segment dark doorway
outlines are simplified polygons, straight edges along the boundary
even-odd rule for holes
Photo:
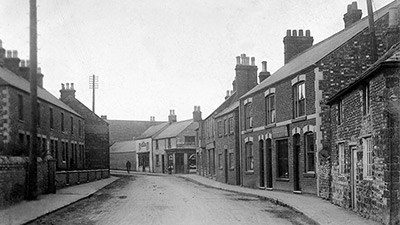
[[[266,142],[266,172],[267,178],[266,182],[267,188],[272,188],[273,186],[272,168],[272,143],[271,139],[267,139]]]
[[[300,180],[300,164],[299,162],[301,149],[300,151],[300,136],[299,134],[295,134],[293,137],[293,160],[294,178],[294,191],[301,191]]]
[[[265,172],[264,155],[264,142],[265,141],[261,140],[259,142],[259,159],[260,179],[260,187],[264,188],[265,186]]]
[[[162,163],[162,173],[165,173],[165,156],[163,155],[161,155],[162,159],[161,157],[162,161],[161,159]]]
[[[225,183],[228,183],[228,169],[229,171],[228,162],[228,151],[229,150],[225,149],[224,154],[225,155],[224,158],[224,169],[225,179]]]
[[[175,169],[176,173],[184,173],[184,154],[182,153],[175,153],[175,167],[176,167]]]

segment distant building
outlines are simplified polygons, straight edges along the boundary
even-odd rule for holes
[[[156,147],[152,145],[153,143],[153,137],[155,136],[167,127],[168,123],[160,123],[162,124],[155,125],[149,128],[143,133],[138,137],[134,140],[137,151],[136,152],[136,166],[137,164],[136,170],[139,171],[148,172],[152,172],[156,171],[154,169],[155,165],[152,159],[154,147]]]
[[[119,170],[126,170],[126,163],[128,160],[131,164],[131,170],[134,171],[136,170],[136,147],[134,139],[129,141],[122,141],[114,143],[110,148],[110,169]]]
[[[172,173],[184,173],[195,172],[196,166],[196,129],[198,129],[201,118],[201,114],[200,107],[196,106],[193,115],[193,119],[177,122],[177,118],[174,110],[170,110],[169,123],[161,132],[153,137],[153,156],[152,160],[154,164],[154,172],[159,173],[168,173],[168,168],[172,168]],[[141,165],[139,160],[139,162],[139,168]]]
[[[0,46],[0,91],[1,95],[0,102],[1,107],[0,114],[0,145],[1,143],[0,155],[25,156],[29,156],[29,144],[32,137],[30,133],[31,121],[30,87],[29,76],[29,66],[27,62],[19,59],[16,51],[8,51],[5,56],[5,50]],[[85,133],[83,132],[85,124],[83,117],[70,107],[55,97],[43,88],[43,75],[38,70],[38,107],[39,111],[38,124],[38,134],[37,138],[41,156],[42,158],[47,154],[52,155],[56,160],[56,164],[57,170],[67,170],[80,169],[84,168],[84,147]]]
[[[77,112],[84,117],[85,125],[84,130],[83,128],[82,121],[78,121],[78,135],[84,135],[85,139],[85,168],[92,169],[109,169],[109,126],[106,120],[100,117],[82,103],[75,97],[75,93],[74,84],[66,83],[66,87],[62,84],[60,100],[66,104]]]

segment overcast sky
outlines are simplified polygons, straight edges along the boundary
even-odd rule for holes
[[[268,61],[268,71],[273,73],[283,65],[283,39],[287,29],[310,29],[315,44],[344,28],[343,16],[352,0],[217,0],[89,0],[38,0],[38,61],[44,75],[44,87],[58,98],[61,83],[75,83],[76,97],[88,107],[92,108],[92,92],[89,88],[89,77],[93,74],[99,76],[99,87],[96,91],[96,107],[95,112],[99,115],[107,115],[109,119],[149,120],[152,115],[158,120],[167,120],[170,109],[174,109],[179,121],[192,118],[193,106],[200,105],[204,119],[223,101],[227,90],[231,90],[235,72],[235,57],[243,53],[255,58],[260,73],[262,60]],[[0,9],[0,37],[6,50],[18,50],[20,59],[29,59],[29,0],[1,0]],[[391,0],[373,0],[374,10],[378,9],[391,2]],[[363,10],[363,17],[367,15],[366,0],[358,0],[358,6]]]

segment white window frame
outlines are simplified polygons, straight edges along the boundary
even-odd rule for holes
[[[346,173],[345,158],[345,143],[343,142],[339,143],[338,144],[338,157],[339,171],[339,175],[344,175]]]
[[[372,175],[373,159],[373,151],[372,138],[370,137],[364,137],[366,138],[362,138],[363,160],[363,178],[366,179],[372,179]]]

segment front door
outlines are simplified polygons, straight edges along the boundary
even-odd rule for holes
[[[184,154],[182,153],[176,153],[175,155],[176,173],[184,173]]]
[[[225,183],[228,183],[228,169],[229,171],[228,164],[228,151],[226,148],[224,152],[225,153],[224,156],[225,156],[224,159],[224,167],[225,179]]]
[[[266,182],[267,188],[271,188],[273,187],[273,183],[272,166],[272,143],[271,139],[267,139],[266,142],[266,148],[267,168],[266,172],[267,174],[267,178]]]
[[[358,210],[357,209],[357,189],[356,191],[357,186],[356,183],[357,185],[356,179],[357,181],[357,167],[358,159],[357,154],[358,152],[356,146],[350,146],[351,152],[351,175],[350,179],[351,185],[351,206],[354,211]]]
[[[162,155],[161,154],[162,159],[161,157],[162,161],[162,173],[165,173],[165,158],[164,157],[166,156]]]
[[[300,167],[299,169],[300,163],[299,164],[300,154],[300,136],[299,134],[295,134],[293,137],[293,160],[294,178],[294,191],[298,191],[297,192],[301,191],[300,182]]]
[[[259,160],[260,178],[260,187],[264,188],[265,186],[265,171],[264,166],[265,168],[264,161],[264,142],[265,141],[261,140],[259,142]]]

